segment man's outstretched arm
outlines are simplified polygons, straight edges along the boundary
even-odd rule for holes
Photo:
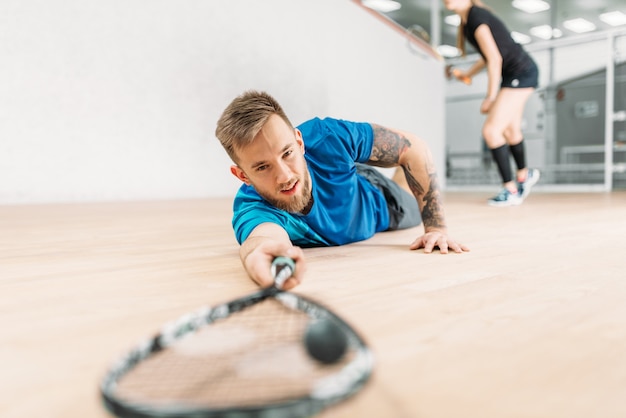
[[[293,276],[284,283],[283,289],[288,290],[298,285],[301,281],[306,270],[306,264],[303,251],[300,247],[293,246],[286,231],[279,225],[267,222],[258,225],[241,245],[240,250],[240,257],[243,265],[250,278],[263,288],[270,286],[273,282],[271,275],[271,264],[275,257],[280,256],[286,256],[292,258],[296,263],[296,268]]]

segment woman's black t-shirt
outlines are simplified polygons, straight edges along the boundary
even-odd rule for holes
[[[513,39],[509,31],[501,20],[489,11],[480,7],[472,6],[468,14],[468,18],[464,30],[465,37],[481,55],[486,61],[486,57],[480,49],[475,37],[475,31],[480,25],[485,24],[490,28],[492,34],[502,58],[502,75],[512,75],[521,73],[532,65],[533,61],[526,51],[517,43]]]

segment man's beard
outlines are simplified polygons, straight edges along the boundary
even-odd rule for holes
[[[311,189],[311,182],[308,176],[302,181],[302,193],[291,197],[289,201],[287,201],[276,199],[259,192],[260,195],[273,206],[279,209],[292,213],[301,213],[309,207],[312,198]]]

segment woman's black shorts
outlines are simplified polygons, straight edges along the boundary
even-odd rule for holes
[[[501,88],[507,87],[508,88],[530,88],[528,87],[536,88],[538,85],[538,78],[539,74],[538,69],[536,63],[532,62],[532,64],[524,70],[518,73],[514,74],[507,74],[503,75],[501,84]]]

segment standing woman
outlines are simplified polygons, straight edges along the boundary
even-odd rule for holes
[[[526,51],[512,39],[510,33],[502,21],[486,8],[480,0],[444,0],[445,7],[459,15],[461,19],[458,33],[457,46],[465,57],[465,39],[480,53],[481,57],[468,71],[454,71],[455,78],[467,82],[486,66],[488,78],[487,94],[481,105],[480,112],[488,115],[481,132],[497,166],[503,183],[503,189],[499,194],[488,200],[489,205],[500,206],[520,205],[528,195],[532,186],[538,181],[540,174],[539,170],[526,168],[525,146],[521,126],[525,104],[538,84],[538,69],[536,64]],[[514,179],[508,153],[513,156],[517,169]]]

